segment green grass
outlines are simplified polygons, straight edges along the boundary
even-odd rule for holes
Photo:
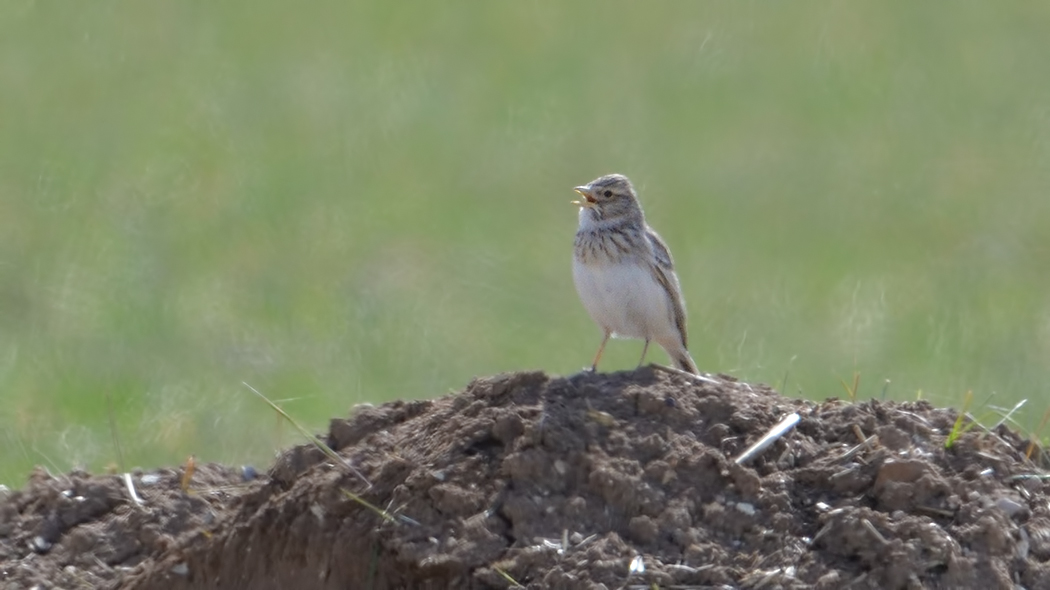
[[[690,315],[691,351],[702,368],[773,383],[814,398],[843,395],[840,382],[861,373],[860,398],[879,395],[887,378],[891,397],[957,404],[966,390],[1006,408],[1027,397],[1031,414],[1014,418],[1033,429],[1050,399],[1050,73],[1046,65],[1050,4],[892,2],[858,6],[844,2],[328,3],[300,7],[266,0],[249,3],[159,2],[5,3],[0,14],[0,481],[18,486],[32,466],[101,468],[115,461],[104,397],[111,394],[126,463],[144,466],[214,460],[267,464],[273,451],[299,438],[240,384],[248,381],[313,429],[359,402],[434,396],[463,386],[472,376],[530,367],[569,374],[589,363],[601,336],[576,299],[568,268],[575,220],[571,187],[613,170],[628,174],[640,189],[648,216],[675,252]],[[641,343],[613,342],[602,363],[605,370],[634,367]]]

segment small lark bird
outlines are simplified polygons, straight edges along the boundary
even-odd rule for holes
[[[648,226],[634,189],[627,177],[615,173],[601,177],[586,185],[574,189],[582,198],[572,203],[579,206],[579,226],[576,234],[573,270],[574,281],[584,307],[603,331],[604,336],[591,367],[595,370],[610,336],[645,339],[640,365],[644,361],[650,341],[654,341],[666,350],[677,368],[699,375],[696,365],[687,350],[686,314],[670,251],[657,234]]]

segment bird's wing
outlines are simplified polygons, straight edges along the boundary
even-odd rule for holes
[[[652,267],[653,276],[666,292],[670,300],[673,316],[673,320],[681,336],[683,346],[687,348],[686,314],[681,297],[679,282],[674,271],[674,264],[669,250],[662,240],[651,228],[646,228],[646,236],[652,247],[657,264]]]
[[[673,260],[669,250],[662,240],[651,228],[646,228],[646,236],[653,249],[658,264],[663,268],[669,271],[673,271],[674,267]]]

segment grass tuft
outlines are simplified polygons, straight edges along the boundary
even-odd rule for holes
[[[845,390],[851,403],[856,403],[860,381],[860,374],[858,371],[854,371],[852,385],[848,384],[844,379],[840,379],[840,383]]]
[[[958,438],[972,427],[978,423],[970,417],[968,413],[969,408],[973,400],[973,394],[972,390],[968,390],[964,398],[964,401],[951,430],[945,442],[945,448],[950,449]]]

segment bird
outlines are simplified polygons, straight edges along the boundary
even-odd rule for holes
[[[639,365],[643,364],[650,342],[654,341],[664,349],[678,369],[700,375],[687,347],[686,312],[670,249],[647,223],[636,192],[630,180],[622,174],[608,174],[573,189],[581,197],[571,203],[579,207],[579,223],[574,242],[573,276],[575,286],[584,307],[603,332],[603,338],[591,366],[591,371],[595,373],[605,347],[610,337],[643,339],[645,343]]]

